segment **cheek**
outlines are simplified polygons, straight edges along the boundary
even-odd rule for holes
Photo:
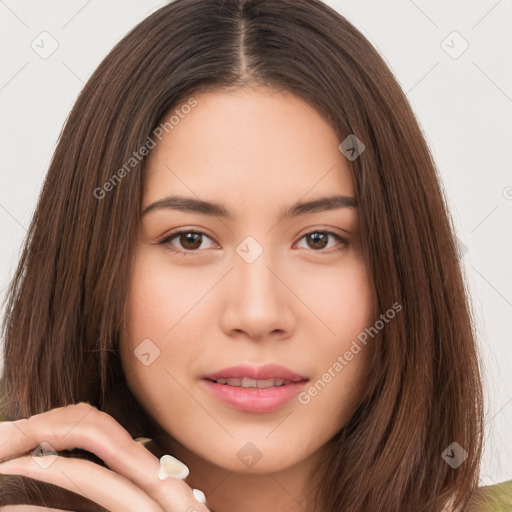
[[[356,256],[351,256],[341,268],[328,268],[318,272],[305,280],[301,279],[302,286],[298,290],[298,295],[305,298],[311,312],[316,318],[316,322],[305,322],[301,325],[301,329],[314,329],[319,333],[315,338],[317,345],[322,350],[316,350],[315,355],[319,361],[325,361],[327,356],[332,359],[332,355],[346,350],[351,343],[373,320],[374,313],[373,292],[364,262]],[[302,275],[309,275],[304,271]]]
[[[168,263],[163,257],[158,258],[142,251],[133,264],[127,312],[127,318],[130,324],[131,331],[134,335],[138,334],[146,336],[152,333],[158,337],[162,337],[172,328],[174,324],[183,314],[182,310],[194,300],[196,287],[190,285],[189,275],[185,272],[170,272]]]
[[[162,405],[157,403],[159,398],[172,396],[181,398],[182,389],[178,383],[185,383],[187,378],[186,371],[197,357],[200,348],[193,341],[198,338],[186,316],[198,299],[200,290],[189,283],[184,272],[170,273],[167,267],[154,258],[143,258],[139,256],[134,263],[125,315],[126,323],[120,342],[120,352],[122,365],[129,387],[141,403],[150,411]],[[169,404],[181,404],[180,400],[168,400]]]
[[[201,298],[211,285],[212,276],[202,275],[200,269],[185,271],[177,266],[172,270],[164,251],[146,251],[141,250],[133,265],[129,294],[126,310],[126,331],[129,335],[128,344],[132,351],[145,339],[152,339],[161,351],[160,364],[167,354],[175,358],[186,358],[188,350],[194,351],[194,341],[197,337],[194,332],[195,324],[191,321],[200,309]]]
[[[303,347],[304,353],[308,354],[315,373],[304,393],[299,397],[299,403],[314,417],[320,415],[330,426],[333,434],[349,419],[364,393],[373,346],[366,330],[372,325],[374,318],[373,294],[364,263],[360,261],[352,261],[351,265],[337,272],[331,272],[331,278],[313,286],[313,281],[309,282],[309,305],[318,318],[317,326],[310,339],[316,340],[312,351],[311,345]]]

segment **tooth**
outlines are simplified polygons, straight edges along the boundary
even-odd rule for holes
[[[253,387],[257,387],[257,380],[249,378],[242,378],[241,385],[242,387],[246,388]]]
[[[215,381],[216,383],[235,387],[254,388],[259,388],[264,389],[274,387],[279,387],[290,383],[284,379],[272,379],[260,380],[248,378],[220,378]]]

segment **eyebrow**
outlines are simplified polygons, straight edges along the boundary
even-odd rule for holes
[[[228,219],[233,219],[234,215],[224,206],[218,203],[201,200],[189,197],[179,196],[170,196],[152,203],[144,209],[142,216],[154,211],[165,209],[169,209],[190,212],[210,216],[216,216]],[[282,210],[280,218],[290,218],[311,213],[343,208],[357,208],[357,203],[354,197],[342,195],[335,195],[304,202],[298,202]]]

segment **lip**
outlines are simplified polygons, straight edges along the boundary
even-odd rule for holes
[[[229,367],[214,373],[202,376],[205,379],[216,380],[224,378],[249,378],[258,380],[273,379],[281,379],[296,382],[307,380],[307,377],[301,375],[281,365],[270,363],[260,367],[256,367],[247,365],[240,365]]]
[[[231,407],[245,412],[258,413],[269,413],[277,410],[295,398],[309,379],[285,367],[274,364],[268,364],[261,367],[254,367],[242,365],[226,368],[218,372],[203,376],[201,381],[207,391],[217,399]],[[275,379],[282,379],[291,382],[282,386],[267,388],[249,388],[230,386],[214,382],[212,380],[232,378],[244,378],[244,377],[258,380]]]

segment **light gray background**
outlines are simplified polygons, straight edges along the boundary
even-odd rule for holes
[[[380,51],[400,82],[418,116],[439,168],[461,244],[461,256],[473,302],[486,374],[487,398],[486,448],[482,476],[482,485],[512,479],[512,349],[510,320],[512,316],[512,249],[510,228],[512,224],[512,66],[512,0],[451,1],[403,0],[338,0],[326,2],[350,20]],[[1,64],[0,87],[0,230],[1,236],[0,267],[0,301],[14,270],[36,201],[62,126],[81,88],[105,55],[130,29],[147,15],[166,3],[162,1],[92,0],[0,0],[0,46]],[[58,49],[45,60],[31,48],[32,44],[50,48],[51,40],[40,41],[45,30],[58,42]],[[457,58],[453,58],[465,42],[453,33],[457,31],[470,47]]]

